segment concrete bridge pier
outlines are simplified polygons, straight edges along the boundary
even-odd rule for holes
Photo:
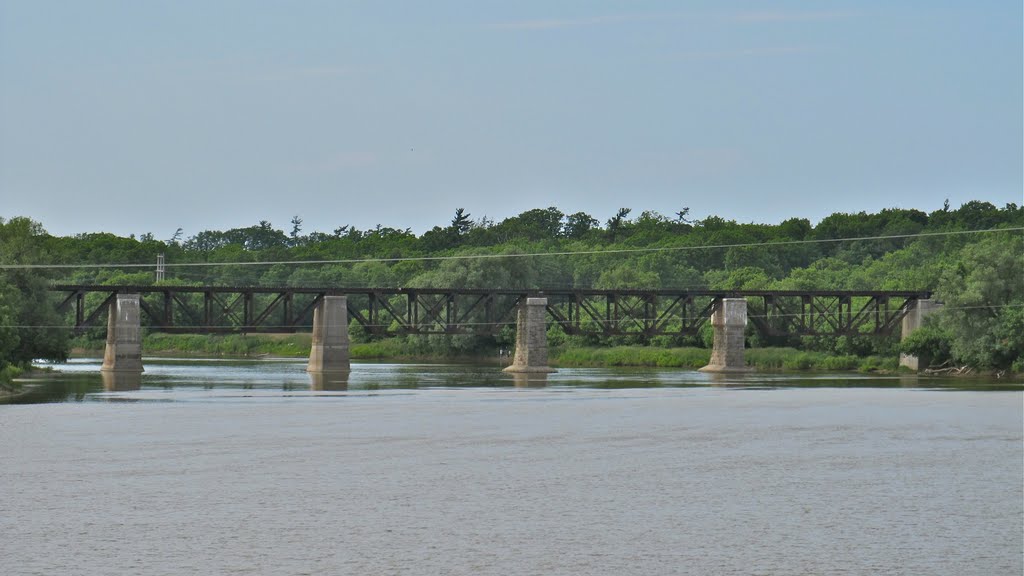
[[[941,308],[942,304],[935,300],[931,299],[919,299],[912,304],[910,309],[903,319],[901,329],[901,340],[905,340],[910,334],[922,326],[925,318],[932,313]],[[904,354],[900,353],[900,366],[916,371],[927,368],[931,358],[920,358],[914,355]]]
[[[348,372],[350,367],[347,303],[347,296],[324,296],[314,310],[312,344],[307,372],[314,374],[324,374]]]
[[[547,366],[548,358],[545,325],[547,298],[527,298],[525,302],[520,304],[517,315],[516,345],[512,364],[504,369],[506,373],[551,373],[556,371]]]
[[[138,374],[144,371],[141,359],[140,294],[125,294],[117,293],[109,306],[107,335],[103,365],[100,372],[134,373]]]
[[[751,370],[745,366],[744,353],[745,328],[747,321],[747,301],[743,298],[723,298],[710,318],[714,331],[713,348],[709,364],[699,370],[705,372],[743,372]]]

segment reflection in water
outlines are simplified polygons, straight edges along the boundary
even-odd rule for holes
[[[313,391],[348,391],[350,371],[334,373],[308,373],[311,383],[309,388]]]
[[[703,372],[707,377],[707,384],[713,386],[728,386],[737,384],[736,373],[716,372]]]
[[[898,379],[900,387],[905,388],[916,388],[921,386],[922,384],[918,374],[900,374]]]
[[[542,388],[548,386],[548,373],[512,373],[514,386],[518,388]]]
[[[305,361],[292,360],[181,359],[152,358],[146,360],[146,374],[100,373],[100,359],[78,359],[58,365],[47,365],[53,371],[37,373],[26,382],[22,394],[0,398],[0,403],[29,403],[110,399],[98,393],[130,394],[136,400],[149,397],[132,394],[138,391],[166,391],[165,400],[200,392],[203,398],[223,398],[226,391],[265,394],[286,392],[290,395],[305,392],[495,388],[600,389],[712,388],[748,390],[790,388],[929,388],[979,390],[1023,390],[1022,382],[979,378],[939,378],[911,375],[791,373],[753,372],[738,374],[703,373],[692,370],[648,368],[563,368],[555,374],[508,374],[491,364],[357,363],[350,372],[327,375],[307,374]]]
[[[114,392],[137,391],[141,389],[142,373],[138,372],[101,371],[101,376],[103,383],[104,390],[108,392]]]

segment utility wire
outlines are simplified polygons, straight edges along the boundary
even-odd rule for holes
[[[691,246],[634,248],[526,253],[399,257],[383,258],[312,260],[166,263],[165,268],[178,267],[257,266],[292,265],[311,265],[402,262],[489,259],[534,257],[666,252],[752,247],[764,247],[846,242],[934,237],[1003,232],[1017,232],[1024,231],[1024,227],[1005,228],[959,231],[930,232],[910,234],[826,239],[793,240],[773,242],[760,242]],[[74,269],[97,268],[155,268],[154,263],[109,263],[107,264],[0,264],[0,269]]]

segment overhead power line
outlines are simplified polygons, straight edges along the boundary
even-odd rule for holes
[[[163,267],[170,268],[236,266],[313,265],[372,263],[393,263],[398,262],[493,259],[556,256],[601,255],[610,254],[672,252],[752,247],[768,247],[847,242],[887,240],[1007,232],[1024,232],[1024,227],[1005,228],[958,231],[930,232],[910,234],[824,239],[792,240],[773,242],[756,242],[708,245],[634,248],[526,253],[396,257],[384,258],[359,258],[312,260],[257,261],[165,263]],[[153,268],[153,262],[144,263],[66,264],[0,264],[0,269],[76,269],[99,268]]]

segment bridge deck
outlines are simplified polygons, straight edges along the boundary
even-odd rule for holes
[[[680,288],[676,289],[629,289],[551,288],[439,288],[413,287],[289,287],[247,286],[129,285],[63,284],[51,285],[51,290],[60,292],[153,293],[171,292],[184,293],[245,293],[276,294],[280,293],[340,295],[377,294],[401,294],[420,293],[424,294],[505,295],[518,295],[543,296],[576,294],[593,295],[621,295],[640,296],[645,295],[668,296],[684,295],[730,297],[799,296],[855,297],[872,296],[929,298],[932,292],[925,290],[749,290]]]

